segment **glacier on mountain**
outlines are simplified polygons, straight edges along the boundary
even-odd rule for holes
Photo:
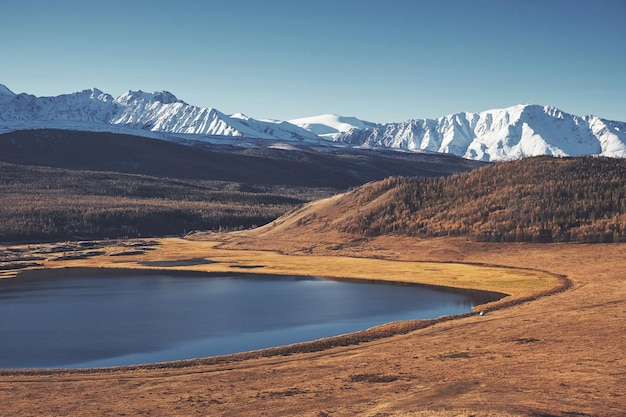
[[[16,94],[0,83],[0,133],[17,130],[51,128],[134,134],[168,140],[199,140],[247,146],[245,139],[267,141],[268,145],[287,149],[297,143],[319,146],[323,149],[342,147],[388,148],[407,151],[449,153],[475,160],[496,161],[539,155],[569,156],[598,155],[613,157],[626,157],[626,123],[606,120],[595,116],[574,116],[551,106],[521,105],[475,113],[464,112],[433,119],[414,119],[397,123],[379,124],[331,114],[283,121],[277,120],[257,120],[240,113],[228,115],[214,109],[190,105],[168,92],[129,91],[116,98],[95,88],[53,97],[37,97],[26,93]]]
[[[376,126],[376,123],[364,121],[354,117],[348,117],[331,114],[326,114],[322,115],[289,120],[289,123],[299,126],[325,139],[335,140],[341,133],[345,133],[353,129],[363,129]]]
[[[12,94],[9,89],[0,84],[0,132],[23,129],[48,128],[106,131],[132,133],[154,137],[160,132],[159,138],[174,139],[168,135],[194,135],[198,140],[208,136],[241,137],[263,139],[319,142],[321,138],[304,129],[286,122],[274,121],[260,121],[241,116],[232,117],[213,109],[190,105],[166,91],[151,93],[140,91],[128,91],[115,99],[110,95],[94,88],[79,92],[52,97],[38,97],[27,94]]]
[[[9,89],[5,86],[1,84],[0,85],[0,104],[2,104],[12,100],[15,96],[15,94]]]
[[[626,157],[626,123],[603,120],[595,116],[574,116],[550,106],[528,105],[518,105],[503,109],[490,110],[479,113],[464,112],[435,119],[415,119],[399,123],[383,124],[363,129],[355,129],[339,134],[335,140],[352,145],[450,153],[471,159],[489,161],[505,160],[538,155],[568,156],[599,155],[614,157]]]

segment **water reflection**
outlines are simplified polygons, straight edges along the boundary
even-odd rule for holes
[[[38,368],[112,366],[159,362],[217,355],[264,348],[322,338],[356,331],[394,321],[429,318],[468,312],[478,303],[499,298],[493,294],[435,289],[416,286],[327,280],[308,277],[284,277],[247,274],[212,274],[193,273],[110,271],[77,269],[56,271],[34,271],[13,279],[0,281],[0,368]]]

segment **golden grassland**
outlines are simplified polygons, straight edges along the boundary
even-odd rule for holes
[[[394,261],[390,260],[343,256],[319,255],[300,256],[296,255],[286,255],[271,251],[221,249],[218,241],[196,241],[179,238],[160,238],[157,245],[149,246],[150,250],[140,253],[133,251],[124,256],[124,249],[113,244],[97,256],[75,257],[79,259],[57,260],[53,255],[42,265],[47,268],[77,267],[162,269],[168,265],[167,261],[179,261],[174,264],[176,270],[194,270],[208,272],[252,272],[261,274],[302,275],[332,278],[348,278],[370,280],[391,281],[503,292],[517,298],[550,290],[560,284],[560,279],[554,275],[540,271],[458,263]],[[184,260],[190,260],[186,266]]]
[[[26,250],[42,253],[37,267],[55,268],[70,267],[145,268],[311,275],[342,278],[379,279],[492,290],[512,294],[483,316],[473,315],[392,331],[383,337],[358,338],[311,349],[292,348],[156,366],[89,371],[2,371],[0,378],[0,415],[196,415],[415,416],[449,415],[560,416],[621,415],[626,407],[626,365],[623,352],[626,291],[623,254],[626,245],[514,244],[477,243],[461,239],[421,239],[384,237],[357,240],[339,235],[291,234],[277,238],[260,230],[226,235],[211,234],[134,243],[111,241],[96,250],[51,245],[45,250],[34,246]],[[6,269],[1,277],[12,278],[17,271]]]

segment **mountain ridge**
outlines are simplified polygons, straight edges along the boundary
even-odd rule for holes
[[[245,119],[229,116],[215,109],[194,106],[176,98],[174,94],[166,91],[147,93],[141,90],[133,91],[129,90],[117,98],[96,88],[89,89],[78,92],[51,97],[37,97],[26,93],[14,94],[5,86],[0,83],[0,132],[48,128],[94,131],[109,131],[115,133],[130,133],[169,140],[184,139],[209,140],[210,136],[227,137],[233,139],[247,137],[259,139],[319,142],[320,138],[306,130],[294,125],[279,121]]]
[[[376,126],[376,123],[366,121],[350,116],[347,117],[334,114],[325,114],[321,115],[288,120],[288,122],[306,129],[319,136],[331,140],[335,140],[339,134],[344,133],[356,128],[356,129],[372,127]]]
[[[239,113],[228,115],[216,109],[190,105],[167,91],[148,93],[141,90],[133,91],[129,90],[117,98],[96,88],[52,97],[38,97],[24,93],[16,94],[0,83],[0,132],[47,128],[132,134],[173,141],[197,141],[226,143],[239,146],[256,146],[250,139],[287,144],[305,144],[329,150],[345,147],[384,148],[415,152],[431,152],[452,154],[470,159],[486,161],[500,161],[540,155],[569,156],[599,155],[613,157],[626,157],[626,123],[603,119],[596,116],[575,116],[552,106],[522,104],[500,109],[487,110],[479,113],[463,112],[432,119],[412,119],[402,122],[382,124],[364,121],[356,118],[329,114],[285,121],[264,119],[259,120]]]
[[[471,159],[494,161],[516,159],[528,156],[550,155],[555,156],[575,156],[598,155],[614,157],[626,157],[626,123],[602,119],[595,116],[577,116],[569,114],[552,106],[530,105],[517,105],[502,109],[497,109],[476,113],[464,112],[433,119],[412,119],[404,122],[387,124],[365,129],[356,129],[339,135],[335,140],[353,145],[394,148],[412,150],[420,149],[434,152],[451,153]]]

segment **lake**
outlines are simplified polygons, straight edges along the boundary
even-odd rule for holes
[[[81,269],[29,271],[13,279],[0,279],[0,368],[80,368],[143,364],[211,356],[254,350],[345,334],[396,321],[433,318],[470,312],[474,305],[501,298],[503,294],[444,289],[414,285],[335,280],[296,276],[271,276],[259,274],[211,274],[198,272],[106,270]]]

